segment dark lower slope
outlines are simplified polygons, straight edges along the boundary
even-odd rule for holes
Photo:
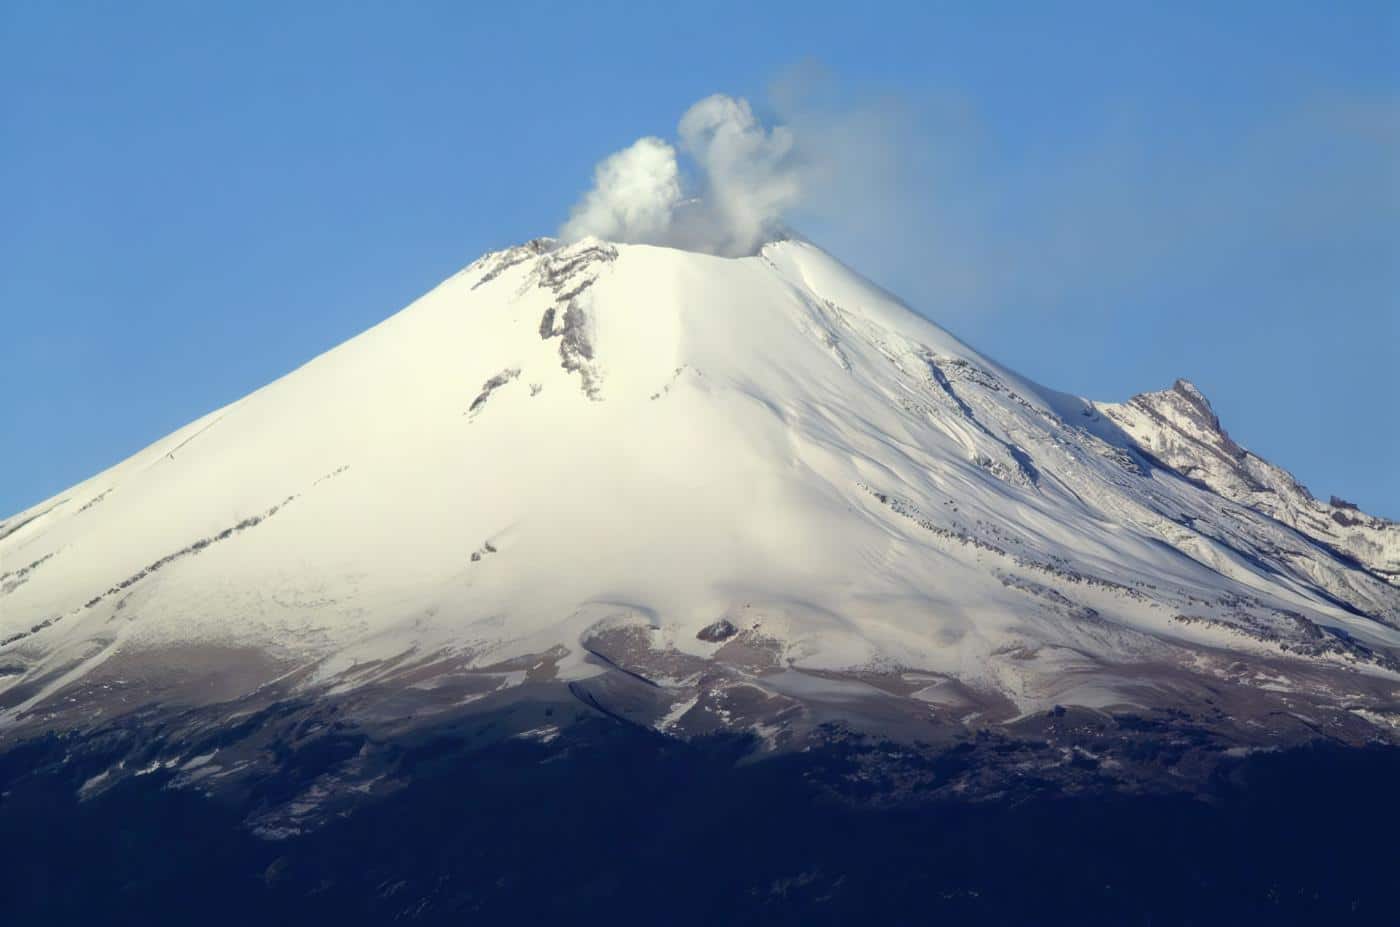
[[[169,787],[174,770],[158,770],[79,799],[101,747],[51,735],[0,753],[0,912],[8,925],[113,924],[763,923],[1026,924],[1394,923],[1393,836],[1400,831],[1400,808],[1389,798],[1400,775],[1400,749],[1314,746],[1225,761],[1189,794],[1082,790],[1070,796],[1054,782],[1028,777],[991,800],[931,800],[868,773],[871,756],[889,747],[836,739],[812,750],[753,761],[741,739],[678,742],[604,717],[585,716],[546,741],[498,736],[501,718],[481,717],[384,745],[404,786],[302,835],[260,840],[246,825],[261,806],[297,791],[362,747],[357,738],[333,731],[286,754],[282,766],[243,789],[209,793]],[[945,779],[950,765],[987,761],[975,750],[904,759],[901,768]]]

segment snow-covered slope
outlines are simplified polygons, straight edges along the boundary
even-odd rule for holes
[[[1344,556],[1354,559],[1362,568],[1394,585],[1400,585],[1400,524],[1365,514],[1354,505],[1333,497],[1326,504],[1316,499],[1291,474],[1237,445],[1223,429],[1208,400],[1189,381],[1179,380],[1168,390],[1140,394],[1124,404],[1099,403],[1097,407],[1119,425],[1145,450],[1185,476],[1200,481],[1219,494],[1263,512]]]
[[[1400,609],[1394,525],[1308,500],[1290,477],[1233,446],[1190,386],[1103,407],[1036,386],[984,357],[806,242],[784,240],[742,259],[588,240],[564,248],[544,239],[484,257],[382,324],[55,498],[0,524],[0,727],[104,718],[150,702],[200,704],[238,698],[267,685],[338,694],[368,686],[442,695],[436,711],[535,682],[580,683],[622,670],[651,684],[654,726],[681,733],[749,724],[768,734],[817,705],[896,703],[904,715],[957,723],[1005,721],[1061,703],[1099,708],[1224,705],[1237,717],[1304,711],[1319,725],[1391,725],[1400,675]]]

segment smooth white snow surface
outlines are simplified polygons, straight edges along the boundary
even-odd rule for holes
[[[563,645],[562,674],[589,674],[577,641],[586,628],[623,617],[648,622],[678,650],[709,656],[696,631],[726,615],[759,624],[795,668],[842,670],[908,669],[948,676],[1029,709],[1075,697],[1088,704],[1112,704],[1124,664],[1200,662],[1202,654],[1281,657],[1391,679],[1400,592],[1372,574],[1336,560],[1289,526],[1155,466],[1093,404],[1040,388],[980,355],[808,243],[787,240],[740,259],[588,239],[565,248],[539,242],[486,256],[383,323],[66,492],[0,524],[0,721],[16,718],[115,656],[189,645],[259,648],[287,666],[314,664],[313,683],[375,658],[451,650],[481,666]]]

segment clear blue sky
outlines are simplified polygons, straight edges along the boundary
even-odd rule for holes
[[[1335,493],[1400,518],[1400,26],[1396,3],[962,4],[798,3],[574,4],[47,3],[6,0],[0,17],[0,515],[19,510],[107,466],[195,417],[250,391],[386,316],[483,251],[556,230],[602,156],[645,134],[669,134],[687,105],[717,90],[751,98],[762,112],[774,82],[816,61],[842,96],[900,118],[899,203],[887,216],[815,219],[803,231],[987,353],[1047,385],[1107,400],[1193,378],[1239,441],[1297,473],[1320,496]]]

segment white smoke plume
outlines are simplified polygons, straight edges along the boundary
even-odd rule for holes
[[[591,234],[606,240],[629,242],[656,242],[664,240],[669,231],[676,206],[681,199],[680,175],[675,148],[657,137],[643,137],[631,146],[608,157],[596,167],[594,187],[574,209],[562,232],[564,238],[574,240]]]
[[[803,159],[799,157],[793,132],[781,125],[767,130],[757,119],[747,101],[719,94],[697,102],[683,115],[678,127],[679,146],[695,168],[693,177],[683,178],[676,148],[659,138],[647,137],[608,157],[596,169],[594,186],[575,207],[560,236],[569,242],[591,234],[612,241],[666,245],[728,256],[753,255],[763,243],[782,233],[783,217],[802,201],[805,188]]]

